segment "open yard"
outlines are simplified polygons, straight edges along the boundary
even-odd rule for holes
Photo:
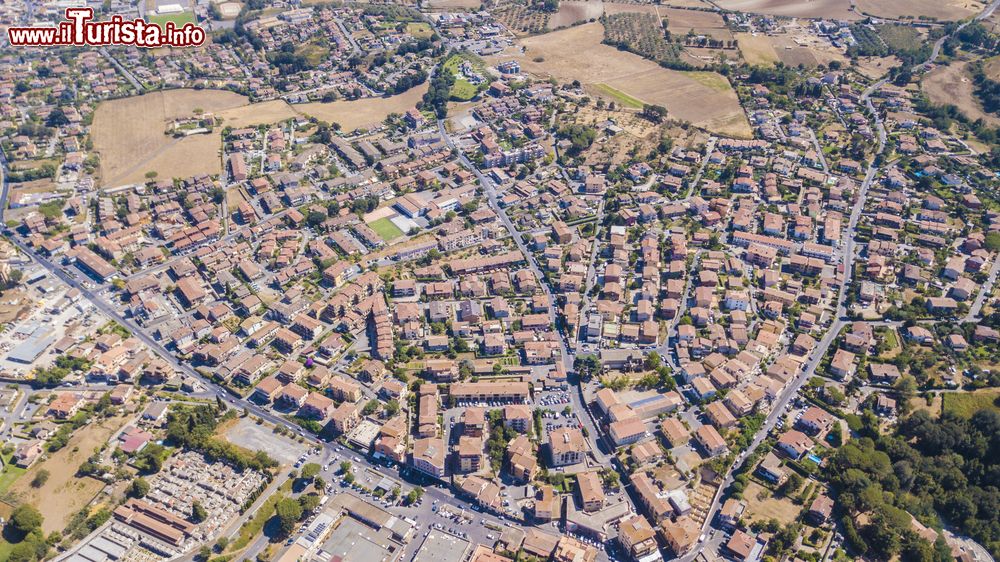
[[[404,235],[403,231],[396,226],[387,216],[376,220],[368,225],[381,237],[387,242],[389,242]]]
[[[974,120],[981,118],[988,123],[995,126],[1000,124],[1000,117],[984,112],[974,93],[974,86],[971,78],[967,72],[967,62],[953,62],[946,66],[940,66],[924,76],[920,86],[932,102],[956,105],[965,115]]]
[[[744,499],[747,504],[747,513],[744,517],[749,521],[766,521],[773,518],[784,524],[790,523],[796,519],[801,508],[788,498],[775,498],[770,490],[765,488],[756,482],[750,480],[743,494]]]
[[[971,392],[953,392],[943,393],[943,411],[954,413],[961,417],[966,418],[970,417],[978,411],[982,409],[992,409],[996,411],[1000,411],[1000,390],[994,389],[983,389]]]
[[[145,174],[150,171],[156,171],[159,178],[186,177],[199,174],[216,174],[221,172],[221,160],[219,154],[221,146],[220,129],[208,135],[197,135],[176,139],[164,133],[168,120],[193,115],[196,109],[212,113],[247,105],[247,98],[236,93],[218,90],[177,89],[150,93],[144,95],[101,102],[96,109],[92,129],[94,148],[100,155],[103,184],[110,187],[144,181]]]
[[[977,0],[857,0],[857,9],[866,15],[882,18],[917,18],[921,16],[943,20],[960,20],[971,16],[983,10],[984,3]]]
[[[603,26],[599,23],[592,23],[521,40],[525,50],[518,58],[524,70],[540,75],[548,75],[564,81],[577,79],[594,90],[599,83],[608,86],[644,103],[661,105],[667,108],[670,117],[688,121],[697,126],[717,133],[748,138],[751,133],[749,124],[734,92],[722,76],[714,78],[703,73],[688,73],[666,69],[637,55],[621,51],[601,43],[603,36]]]
[[[101,481],[88,477],[81,478],[76,476],[77,469],[94,451],[108,440],[127,420],[123,416],[92,422],[76,431],[65,447],[49,455],[47,459],[34,465],[10,487],[9,492],[21,501],[36,506],[44,517],[43,531],[47,534],[53,531],[61,531],[75,512],[89,503],[105,485]],[[41,488],[31,487],[31,481],[42,468],[50,472],[50,478]]]
[[[367,98],[353,101],[347,100],[340,100],[328,103],[314,102],[295,106],[295,110],[329,123],[339,123],[344,131],[348,132],[361,128],[371,127],[379,124],[391,113],[402,113],[414,107],[428,89],[428,84],[426,83],[398,95],[384,98]]]
[[[850,10],[851,0],[718,0],[714,3],[722,9],[760,14],[793,17],[816,18],[828,18],[844,20],[856,20],[862,17]]]

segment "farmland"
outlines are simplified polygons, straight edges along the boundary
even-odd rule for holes
[[[150,93],[144,95],[102,102],[96,109],[92,129],[95,151],[100,154],[102,179],[105,185],[113,186],[144,181],[146,172],[155,171],[160,178],[185,177],[200,174],[217,174],[221,172],[221,161],[218,154],[221,142],[219,131],[208,135],[196,135],[175,139],[164,134],[166,124],[169,119],[191,116],[197,108],[211,113],[247,105],[246,97],[228,91],[179,89]]]
[[[642,101],[637,99],[606,84],[596,84],[595,87],[600,92],[613,98],[615,102],[623,106],[637,109],[641,109],[643,105]]]
[[[861,17],[850,10],[850,0],[817,0],[806,2],[799,0],[718,0],[715,4],[723,9],[752,13],[792,17],[821,18],[831,18],[843,20],[857,20]]]
[[[521,3],[512,3],[496,8],[492,12],[496,19],[517,34],[526,35],[541,33],[549,29],[549,20],[550,14]]]
[[[549,27],[553,29],[557,29],[570,26],[577,23],[599,18],[604,14],[604,3],[600,1],[578,1],[572,0],[560,2],[559,10],[556,14],[552,15],[549,21]]]
[[[977,0],[946,0],[942,1],[928,0],[857,0],[857,9],[867,15],[883,18],[921,19],[920,17],[941,20],[959,20],[969,17],[982,10],[984,3]]]
[[[637,55],[622,52],[612,47],[601,44],[603,37],[603,26],[597,22],[522,40],[525,51],[518,60],[527,71],[564,80],[577,79],[592,88],[598,84],[603,84],[645,103],[661,105],[667,108],[671,117],[685,120],[713,132],[743,137],[750,136],[750,126],[735,94],[727,83],[709,80],[703,76],[693,77],[683,72],[666,69]],[[718,86],[724,83],[726,88],[719,90]],[[541,62],[534,60],[540,56]]]
[[[340,100],[328,103],[314,102],[295,106],[296,111],[330,123],[339,123],[346,132],[379,124],[391,113],[402,113],[414,107],[428,89],[427,83],[398,95],[384,98],[369,98],[358,100]]]
[[[655,15],[645,13],[621,13],[605,17],[603,21],[604,29],[604,43],[639,55],[656,62],[671,64],[677,62],[680,54],[680,46],[668,42],[664,37],[660,22]]]

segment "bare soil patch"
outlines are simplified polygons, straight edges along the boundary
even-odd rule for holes
[[[565,81],[577,79],[592,88],[599,84],[605,84],[645,103],[656,104],[666,107],[671,117],[689,121],[695,125],[720,134],[745,137],[751,134],[749,124],[734,92],[725,78],[715,73],[683,72],[666,69],[639,56],[602,44],[603,26],[598,22],[521,40],[525,52],[518,56],[523,69],[535,74],[552,76]]]
[[[766,521],[773,518],[784,524],[790,523],[796,519],[801,507],[796,505],[793,501],[787,498],[774,498],[771,492],[756,482],[750,481],[742,496],[747,499],[749,516],[748,521]]]
[[[391,113],[402,113],[414,107],[428,89],[427,83],[398,95],[385,98],[369,98],[353,101],[343,100],[327,103],[315,102],[295,106],[296,111],[330,123],[339,123],[344,131],[351,131],[361,128],[371,127],[379,124]]]

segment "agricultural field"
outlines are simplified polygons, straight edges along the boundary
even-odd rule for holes
[[[200,174],[217,174],[221,172],[219,152],[221,145],[221,129],[209,134],[192,136],[176,139],[164,134],[167,122],[172,119],[190,116],[198,109],[212,113],[247,105],[247,98],[232,92],[217,90],[203,90],[180,89],[149,93],[144,95],[101,102],[96,108],[91,133],[95,150],[100,156],[103,184],[110,187],[144,181],[146,172],[155,171],[160,178],[184,177]]]
[[[594,88],[603,94],[611,97],[618,104],[624,107],[636,109],[642,109],[643,103],[639,100],[606,84],[596,84]]]
[[[46,534],[63,529],[74,513],[91,501],[105,485],[99,480],[88,477],[81,478],[76,476],[76,470],[97,448],[104,444],[126,421],[126,417],[116,417],[94,421],[76,431],[65,447],[54,453],[49,454],[47,459],[34,465],[10,487],[9,492],[21,501],[36,506],[45,518],[42,528]],[[43,469],[49,472],[50,476],[45,484],[39,488],[32,487],[31,482],[36,474]]]
[[[916,19],[925,18],[949,21],[957,21],[974,15],[980,12],[984,6],[984,2],[976,0],[857,0],[856,5],[858,10],[864,14],[882,18],[897,19]]]
[[[451,11],[456,11],[479,10],[482,5],[481,0],[428,0],[425,4],[430,11],[440,11],[444,12]]]
[[[816,18],[828,18],[842,20],[857,20],[862,18],[858,14],[850,10],[851,4],[850,0],[814,0],[805,2],[801,0],[717,0],[714,4],[723,9],[737,11],[760,14],[791,17]]]
[[[559,11],[551,16],[549,22],[550,29],[557,29],[570,26],[577,23],[600,18],[604,12],[604,3],[599,0],[593,1],[585,0],[581,1],[577,0],[566,0],[559,3]]]
[[[688,121],[697,126],[713,132],[747,138],[751,135],[749,124],[734,92],[724,79],[712,80],[700,73],[688,73],[666,69],[637,55],[620,51],[603,43],[603,26],[599,23],[592,23],[521,40],[521,45],[526,49],[517,59],[526,71],[566,81],[577,79],[592,89],[597,84],[606,85],[644,103],[660,105],[668,109],[670,117]]]
[[[679,45],[668,42],[665,38],[661,22],[656,16],[646,13],[621,13],[605,17],[602,22],[604,27],[604,43],[636,54],[656,62],[676,62],[680,55],[681,49]]]
[[[746,62],[752,65],[772,65],[780,60],[776,51],[769,37],[765,35],[744,33],[736,33],[735,38],[738,42],[740,52]]]
[[[493,16],[507,28],[517,35],[528,35],[542,33],[548,30],[550,14],[520,3],[511,3],[492,10]]]
[[[921,82],[921,88],[932,102],[957,106],[965,115],[974,120],[981,119],[994,126],[1000,125],[1000,117],[984,111],[974,92],[974,85],[967,71],[968,62],[960,62],[956,61],[948,65],[938,67],[924,76]]]
[[[368,98],[357,100],[338,100],[330,103],[314,102],[295,106],[296,111],[329,123],[339,123],[345,132],[367,127],[371,127],[380,123],[391,113],[402,113],[414,107],[430,86],[426,83],[395,96],[380,98]]]

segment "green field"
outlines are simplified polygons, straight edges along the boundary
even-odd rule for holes
[[[20,476],[26,472],[26,469],[20,468],[14,465],[12,461],[13,454],[3,456],[3,469],[1,474],[0,472],[0,494],[5,493],[10,487]]]
[[[404,235],[404,232],[395,225],[388,217],[384,217],[369,224],[369,226],[387,242],[389,242]]]
[[[457,101],[468,101],[475,97],[479,93],[479,89],[477,87],[466,80],[459,78],[455,82],[450,91],[450,97]]]
[[[997,404],[1000,399],[1000,390],[992,389],[986,389],[974,392],[955,392],[943,393],[943,403],[942,407],[944,412],[950,412],[964,418],[969,418],[978,411],[984,409],[992,409],[996,411],[1000,411],[1000,405]]]
[[[423,22],[415,22],[407,24],[406,29],[407,33],[418,39],[431,37],[434,33],[429,23]]]
[[[637,109],[641,109],[644,105],[642,101],[629,95],[606,84],[600,83],[595,86],[600,92],[613,98],[618,104],[623,106]]]
[[[155,24],[162,25],[171,20],[178,28],[188,23],[197,23],[194,14],[185,10],[184,12],[173,14],[151,15],[147,15],[145,19],[149,22]]]

